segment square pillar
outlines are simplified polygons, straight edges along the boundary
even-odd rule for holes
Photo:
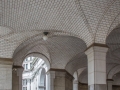
[[[46,90],[54,90],[54,83],[55,75],[55,71],[48,71],[46,74]]]
[[[89,85],[88,89],[91,90],[105,90],[107,89],[106,84],[106,55],[108,48],[104,45],[98,45],[95,44],[93,45],[85,51],[86,56],[87,54],[88,62],[88,87]]]
[[[12,90],[12,64],[13,64],[11,59],[8,59],[0,58],[0,90]]]
[[[16,69],[13,69],[12,76],[12,90],[19,90],[19,75],[18,77]]]
[[[113,80],[111,79],[107,79],[107,90],[112,90]]]
[[[77,90],[88,90],[88,84],[79,83],[79,89]]]
[[[50,78],[51,84],[53,84],[49,86],[53,89],[50,89],[51,90],[73,90],[73,76],[68,73],[67,71],[59,69],[52,69],[48,71],[52,73],[51,75],[53,76],[54,73],[54,77]],[[48,90],[49,90],[49,89],[48,89]]]
[[[73,90],[78,90],[78,80],[73,80]]]
[[[12,77],[13,75],[12,80],[12,90],[22,90],[22,75],[24,68],[21,66],[13,66]]]

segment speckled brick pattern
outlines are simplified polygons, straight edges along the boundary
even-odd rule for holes
[[[4,57],[11,58],[15,49],[23,42],[28,39],[29,39],[33,36],[35,36],[46,30],[57,33],[57,35],[62,35],[60,34],[75,36],[82,39],[87,45],[88,46],[94,42],[98,43],[102,43],[105,44],[106,37],[113,29],[119,25],[120,21],[120,14],[119,16],[120,8],[120,1],[118,0],[59,0],[61,1],[55,0],[50,1],[44,0],[41,1],[37,0],[13,0],[0,0],[0,27],[0,38],[0,48],[0,57]],[[51,36],[55,34],[51,33]]]
[[[64,69],[65,69],[71,74],[72,74],[77,70],[81,68],[87,68],[87,58],[84,52],[86,49],[88,47],[93,43],[107,44],[109,47],[109,49],[107,53],[107,73],[113,71],[115,65],[120,64],[119,57],[120,59],[120,42],[119,44],[120,38],[119,40],[120,34],[120,0],[0,0],[0,58],[13,58],[14,64],[15,65],[21,65],[23,60],[24,60],[25,56],[31,53],[36,52],[45,56],[48,60],[50,62],[51,68]],[[85,82],[87,82],[87,78],[86,80],[87,74],[87,69],[83,69],[86,70],[82,72],[80,81]],[[43,32],[45,31],[49,31],[48,39],[47,41],[43,41],[42,36],[43,38]],[[113,75],[115,74],[114,72]]]

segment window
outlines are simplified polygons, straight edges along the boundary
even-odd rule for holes
[[[32,63],[30,63],[30,69],[32,67]]]
[[[28,57],[27,59],[29,62],[30,58],[30,57]]]
[[[27,87],[23,87],[23,90],[27,90]]]
[[[25,78],[23,81],[23,85],[27,85],[27,80]]]
[[[26,69],[28,69],[28,64],[26,64]]]
[[[28,61],[28,59],[24,60],[27,61]]]

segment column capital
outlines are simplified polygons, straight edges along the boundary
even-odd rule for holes
[[[13,69],[13,71],[16,71],[18,76],[21,75],[22,75],[24,68],[21,66],[15,66],[14,64]]]
[[[12,65],[13,63],[12,59],[10,58],[0,58],[0,64],[7,65]]]
[[[107,82],[111,82],[111,83],[115,80],[111,79],[107,79]]]
[[[105,53],[109,50],[108,49],[107,45],[103,44],[97,44],[95,43],[90,46],[85,50],[85,54],[87,55],[93,52],[101,52]]]
[[[78,80],[73,80],[74,85],[75,84],[78,84],[79,83]]]
[[[50,70],[46,72],[46,75],[50,75],[51,78],[55,78],[55,71],[50,71]]]
[[[64,76],[70,78],[72,81],[74,77],[64,69],[58,69],[50,68],[52,69],[48,70],[47,74],[49,71],[50,73],[55,75],[56,76]]]

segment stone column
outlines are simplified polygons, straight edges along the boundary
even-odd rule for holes
[[[94,44],[86,50],[85,53],[87,55],[88,61],[88,89],[91,90],[105,90],[107,89],[106,84],[106,53],[108,49],[106,45],[96,44]]]
[[[54,77],[55,75],[54,79],[50,80],[52,81],[52,85],[50,85],[54,88],[49,90],[73,90],[73,76],[68,73],[67,71],[60,69],[50,69],[50,71],[48,71],[54,73]]]
[[[73,90],[78,90],[78,80],[73,80]]]
[[[54,90],[54,83],[55,75],[55,71],[48,71],[46,74],[46,90]]]
[[[113,80],[111,79],[107,79],[107,90],[112,90]]]
[[[11,59],[0,58],[0,90],[12,90],[12,64],[13,64]]]
[[[22,90],[22,75],[24,68],[22,67],[17,69],[19,78],[19,90]]]
[[[12,90],[22,90],[22,76],[23,70],[24,70],[22,66],[13,66],[13,72],[11,73],[13,73],[12,77],[13,75],[12,80]]]
[[[77,90],[88,90],[88,84],[83,83],[79,83],[79,89]]]
[[[12,90],[19,90],[19,76],[17,74],[17,69],[15,68],[13,68],[12,75]]]

